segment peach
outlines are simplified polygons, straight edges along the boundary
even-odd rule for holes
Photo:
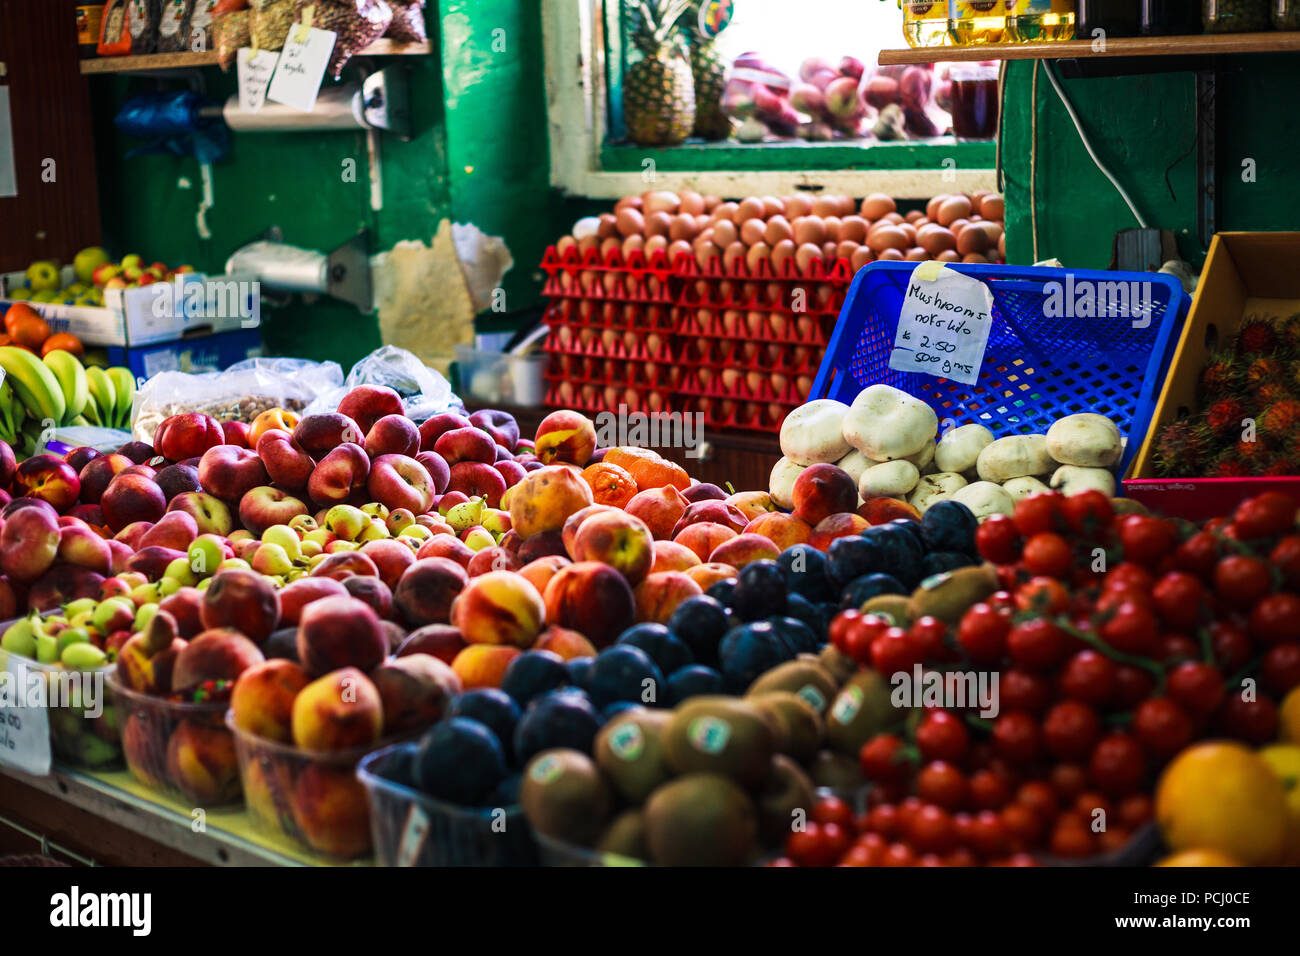
[[[365,433],[354,420],[345,414],[337,412],[305,415],[297,424],[292,434],[294,439],[300,447],[319,462],[333,449],[344,443],[359,445],[364,441]]]
[[[166,757],[167,774],[172,783],[198,806],[213,806],[234,802],[239,799],[241,791],[238,763],[233,736],[226,728],[207,724],[195,719],[184,719],[173,730],[167,746]]]
[[[466,568],[450,558],[431,557],[418,559],[402,573],[394,590],[394,603],[403,620],[412,627],[449,622],[454,602],[467,586],[469,579]]]
[[[654,559],[654,540],[648,527],[639,519],[624,512],[615,511],[592,515],[582,522],[575,537],[572,555],[575,562],[600,561],[615,568],[635,587],[649,572]]]
[[[209,628],[187,643],[178,653],[172,672],[172,690],[184,692],[207,681],[234,681],[248,668],[264,661],[264,656],[254,643],[242,634],[229,628]]]
[[[778,512],[778,507],[768,492],[754,491],[736,493],[726,498],[726,502],[736,507],[751,521],[763,514]]]
[[[731,565],[715,563],[702,563],[686,569],[685,574],[698,584],[701,589],[706,591],[714,583],[721,580],[732,579],[738,577],[738,570]]]
[[[391,589],[379,577],[353,575],[343,580],[344,587],[348,594],[368,605],[382,621],[391,616],[393,605]]]
[[[451,605],[451,622],[469,644],[508,644],[520,647],[530,647],[543,625],[547,613],[542,596],[527,579],[511,571],[491,571],[470,580]]]
[[[430,450],[420,452],[414,456],[417,461],[425,467],[433,483],[435,495],[442,495],[447,489],[450,479],[450,466],[441,456]],[[514,483],[507,481],[508,485]]]
[[[697,554],[688,547],[673,541],[654,541],[654,558],[651,568],[651,573],[673,570],[683,571],[701,563]]]
[[[432,450],[452,466],[460,462],[479,462],[490,464],[496,461],[496,450],[498,446],[492,437],[484,431],[474,426],[450,429],[441,434],[434,443]]]
[[[690,549],[699,557],[702,562],[707,562],[709,557],[719,545],[737,536],[737,531],[728,526],[710,522],[702,522],[687,526],[674,536],[673,541]]]
[[[433,416],[421,423],[419,427],[421,438],[421,450],[426,451],[432,451],[438,438],[447,431],[459,428],[470,427],[473,423],[466,417],[452,412],[448,412]]]
[[[310,576],[331,578],[341,581],[352,575],[371,576],[378,576],[378,568],[369,556],[354,550],[331,553],[312,569]]]
[[[53,563],[58,553],[61,541],[61,531],[56,517],[50,508],[25,507],[10,514],[4,521],[0,533],[0,567],[10,578],[23,582],[33,581],[45,573]]]
[[[777,511],[760,513],[750,521],[743,531],[742,535],[756,534],[765,537],[774,543],[780,551],[796,544],[809,542],[813,529],[803,520],[793,515]]]
[[[406,733],[426,727],[441,719],[453,697],[461,691],[461,681],[448,663],[426,653],[413,653],[384,662],[373,670],[370,676],[380,696],[383,710],[383,731],[386,735]]]
[[[149,581],[156,581],[163,577],[169,565],[177,559],[186,560],[187,556],[185,551],[163,547],[155,546],[142,547],[132,553],[126,564],[127,570],[142,572]]]
[[[367,430],[364,445],[366,452],[373,459],[388,454],[397,454],[413,458],[420,450],[420,436],[417,426],[402,414],[386,415],[377,421]]]
[[[452,533],[436,534],[422,544],[416,554],[417,559],[421,559],[438,557],[451,559],[463,567],[467,567],[475,553],[457,537]]]
[[[384,659],[388,650],[387,640],[377,615],[367,604],[350,596],[328,596],[312,602],[301,611],[297,642],[299,661],[310,676],[314,677],[342,667],[355,667],[368,671]]]
[[[486,688],[499,688],[505,672],[511,662],[523,653],[518,647],[504,645],[470,644],[457,654],[451,666],[461,681],[464,690],[486,687]]]
[[[395,453],[378,456],[371,464],[366,486],[370,498],[392,510],[404,508],[416,515],[429,510],[434,492],[433,481],[423,465],[414,459],[403,454]]]
[[[186,641],[178,637],[171,638],[171,644],[162,650],[156,651],[149,645],[150,637],[149,632],[141,632],[134,635],[120,648],[115,671],[118,681],[128,688],[142,693],[165,695],[171,693],[174,667],[179,654],[187,645]],[[157,612],[154,619],[158,620],[163,617],[163,612]],[[157,630],[165,632],[165,627]]]
[[[153,446],[147,442],[139,441],[130,441],[118,448],[116,453],[123,455],[136,464],[142,464],[157,456]]]
[[[211,579],[205,591],[201,618],[205,628],[231,627],[242,633],[257,644],[265,640],[278,625],[280,613],[280,600],[279,593],[270,579],[254,571],[232,568],[217,573]]]
[[[488,507],[496,508],[501,505],[502,498],[507,489],[506,480],[502,473],[491,464],[475,461],[459,461],[450,467],[448,481],[446,487],[448,492],[460,492],[469,497],[482,497]]]
[[[104,575],[89,569],[69,564],[56,563],[41,577],[31,584],[27,597],[27,604],[30,609],[43,612],[55,609],[71,601],[83,598],[96,599],[105,579]]]
[[[101,455],[89,461],[79,472],[80,489],[79,497],[82,502],[90,504],[98,504],[104,491],[117,475],[133,464],[130,458],[119,454]]]
[[[181,587],[180,589],[162,599],[158,606],[160,612],[167,612],[175,620],[177,633],[186,640],[193,638],[203,630],[201,613],[205,592],[193,587]]]
[[[253,447],[249,439],[251,429],[249,425],[240,421],[231,420],[220,423],[223,436],[223,443],[243,448],[249,448]]]
[[[710,523],[719,524],[730,528],[738,534],[744,529],[749,520],[739,508],[724,501],[716,499],[706,499],[689,504],[672,531],[675,540],[683,529],[697,523]]]
[[[549,624],[579,631],[598,649],[613,642],[619,634],[633,623],[635,606],[632,588],[625,577],[615,569],[602,563],[589,561],[572,564],[558,571],[550,580],[545,591],[546,619]]]
[[[173,462],[179,462],[189,458],[201,456],[209,449],[226,443],[221,423],[211,416],[195,412],[167,416],[158,426],[153,437],[153,444],[158,454]]]
[[[258,439],[255,448],[270,478],[277,486],[290,491],[304,491],[316,466],[311,456],[294,441],[291,432],[273,428],[262,433]]]
[[[361,553],[372,560],[378,572],[378,577],[390,588],[395,588],[402,575],[416,560],[416,554],[406,545],[394,539],[379,539],[365,542],[361,548]]]
[[[564,463],[583,466],[587,464],[596,448],[597,438],[593,422],[581,413],[570,410],[557,410],[547,415],[539,425],[534,438],[535,455],[545,464]]]
[[[539,558],[549,556],[567,556],[561,532],[552,530],[534,534],[526,540],[521,541],[513,529],[502,538],[501,545],[508,551],[512,551],[521,565],[529,563]]]
[[[172,499],[167,507],[167,512],[182,511],[194,518],[198,531],[202,534],[229,535],[233,528],[233,519],[229,508],[225,502],[207,492],[198,491],[183,493]]]
[[[519,429],[515,417],[508,412],[492,409],[480,409],[469,416],[469,421],[489,434],[499,446],[513,453],[519,443]]]
[[[818,550],[826,551],[835,539],[859,534],[870,525],[867,521],[855,513],[850,512],[830,515],[813,528],[807,543]]]
[[[410,632],[396,650],[395,655],[399,658],[413,654],[427,654],[437,658],[450,665],[461,650],[468,646],[457,630],[448,624],[430,624]]]
[[[234,724],[242,730],[270,740],[287,743],[292,739],[292,714],[294,698],[310,681],[298,663],[282,659],[275,659],[251,666],[238,677],[231,694],[230,707]]]
[[[843,469],[828,463],[816,463],[804,469],[795,480],[792,492],[795,514],[813,527],[831,515],[855,511],[858,500],[858,488],[852,477]]]
[[[595,656],[597,651],[594,645],[581,633],[575,630],[556,626],[550,626],[542,632],[534,645],[534,649],[550,651],[565,660]]]
[[[490,571],[517,571],[520,566],[516,556],[498,545],[490,545],[476,552],[466,569],[468,574],[472,579]]]
[[[65,526],[59,531],[58,557],[61,561],[105,575],[111,574],[112,568],[112,553],[108,542],[97,534],[87,525],[83,523],[79,526]]]
[[[200,481],[204,491],[227,502],[238,502],[246,493],[254,488],[269,483],[269,477],[263,463],[255,451],[230,445],[219,445],[205,451],[198,465]],[[109,490],[105,492],[106,499],[113,489],[111,484]],[[114,481],[122,480],[124,474]]]
[[[668,571],[649,575],[634,592],[637,622],[654,622],[666,624],[679,604],[688,598],[704,593],[702,589],[686,572]]]
[[[201,491],[201,485],[198,475],[197,467],[187,464],[175,463],[160,469],[155,477],[155,481],[163,492],[164,496],[169,502],[179,494]]]
[[[287,525],[293,517],[308,514],[308,507],[303,501],[278,488],[270,486],[259,486],[248,491],[239,501],[238,511],[241,524],[255,536],[259,537],[269,528],[275,525]]]
[[[320,764],[309,764],[297,777],[292,789],[293,819],[304,840],[316,851],[344,859],[350,859],[367,855],[371,850],[371,835],[366,790],[351,770],[336,769]]]
[[[536,559],[519,569],[519,573],[529,581],[536,588],[538,592],[544,595],[546,587],[552,577],[561,569],[573,563],[567,558],[561,555],[548,555]]]
[[[252,817],[259,822],[275,830],[282,830],[284,817],[292,810],[286,805],[293,791],[293,778],[289,762],[272,757],[264,760],[248,760],[241,765],[241,782],[245,806]]]
[[[378,690],[365,673],[353,666],[346,666],[327,673],[304,686],[294,698],[291,715],[291,736],[295,746],[308,751],[336,751],[368,746],[376,742],[381,736],[383,727],[383,706]]]
[[[12,482],[14,493],[43,500],[62,513],[77,503],[80,490],[80,480],[76,471],[61,458],[52,454],[38,454],[26,459],[17,466]]]
[[[675,486],[670,484],[659,488],[648,489],[637,493],[627,504],[624,510],[645,522],[657,540],[672,540],[674,529],[690,503]]]
[[[563,465],[551,465],[531,472],[511,490],[510,511],[513,528],[523,540],[545,531],[559,531],[568,517],[577,511],[594,503],[590,487],[577,470]]]
[[[139,548],[158,546],[186,552],[199,533],[197,524],[192,516],[182,511],[172,511],[165,514],[140,538]]]
[[[345,441],[333,448],[321,458],[308,480],[307,493],[313,503],[320,507],[346,502],[354,493],[366,487],[370,472],[370,461],[361,445]],[[315,416],[309,416],[305,421]]]
[[[99,500],[106,522],[112,531],[117,532],[137,521],[157,521],[166,511],[167,503],[162,491],[152,479],[125,471],[112,479]]]
[[[349,593],[342,583],[334,578],[312,575],[290,582],[279,593],[281,608],[280,625],[298,625],[303,608],[316,600],[331,596],[345,596]]]
[[[907,502],[885,497],[878,497],[866,501],[858,510],[858,514],[872,525],[884,524],[900,518],[919,521],[921,517],[920,512],[913,506]]]
[[[381,385],[363,384],[352,387],[339,403],[337,413],[353,421],[363,434],[368,433],[376,422],[388,416],[402,416],[404,412],[401,397],[393,388]]]
[[[608,513],[626,513],[610,505],[592,504],[573,513],[566,519],[561,530],[561,541],[566,554],[572,557],[574,545],[578,529],[587,518],[597,514]]]
[[[76,517],[95,528],[108,532],[107,526],[104,519],[102,510],[98,505],[84,504],[79,504],[68,510],[65,517]]]
[[[744,533],[721,544],[710,554],[708,563],[717,563],[730,565],[739,569],[757,560],[772,560],[778,557],[780,550],[772,541],[761,535],[748,533]]]
[[[261,438],[270,431],[277,430],[290,435],[300,420],[300,416],[296,413],[282,408],[272,408],[259,413],[254,419],[249,429],[248,438],[248,447],[259,448]]]
[[[521,464],[511,459],[495,461],[492,466],[502,475],[508,489],[518,483],[528,473]]]

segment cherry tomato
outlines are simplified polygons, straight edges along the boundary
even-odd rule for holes
[[[860,665],[870,666],[873,660],[872,653],[874,643],[876,639],[868,629],[854,625],[843,637],[839,650]]]
[[[1179,569],[1196,575],[1203,580],[1209,580],[1212,576],[1213,570],[1221,555],[1220,540],[1213,532],[1202,530],[1192,535],[1178,546],[1174,554],[1175,563]]]
[[[1057,795],[1049,784],[1040,780],[1030,780],[1021,785],[1014,798],[1016,803],[1026,807],[1036,814],[1045,825],[1055,815],[1058,805]]]
[[[864,616],[859,609],[848,609],[837,614],[832,620],[828,628],[828,635],[831,642],[837,649],[844,653],[849,653],[845,644],[845,640],[852,624]]]
[[[918,796],[923,800],[951,811],[959,810],[967,805],[970,793],[970,786],[963,772],[954,764],[941,760],[934,760],[922,767],[917,776],[916,786]]]
[[[1106,574],[1103,588],[1105,592],[1120,590],[1149,594],[1155,583],[1155,579],[1149,570],[1142,566],[1131,561],[1125,561],[1116,565]]]
[[[1194,630],[1203,613],[1206,590],[1199,578],[1187,572],[1172,572],[1163,576],[1152,589],[1152,596],[1156,609],[1165,623],[1175,629],[1187,631]]]
[[[1116,664],[1109,658],[1094,649],[1084,649],[1074,654],[1066,663],[1059,679],[1061,692],[1068,697],[1097,706],[1104,706],[1114,694],[1116,683]]]
[[[1131,708],[1150,695],[1155,685],[1155,680],[1151,673],[1144,669],[1133,665],[1122,664],[1117,666],[1116,675],[1116,689],[1112,704],[1115,708],[1122,710]]]
[[[1023,711],[1032,714],[1037,714],[1045,710],[1051,700],[1052,690],[1050,683],[1043,675],[1029,672],[1018,668],[1013,668],[1002,672],[999,683],[1001,707],[1005,710]]]
[[[986,603],[995,610],[1008,616],[1012,616],[1017,609],[1015,603],[1014,597],[1011,592],[1004,590],[1000,590],[995,592],[988,598]]]
[[[853,842],[853,835],[848,829],[835,822],[828,822],[820,825],[822,841],[828,844],[827,852],[831,855],[833,860],[837,860],[847,853]]]
[[[1046,618],[1036,618],[1019,624],[1012,628],[1007,638],[1007,651],[1015,665],[1030,671],[1043,672],[1054,668],[1064,656],[1067,650],[1064,634],[1056,624]]]
[[[1044,576],[1037,576],[1032,578],[1017,589],[1015,596],[1018,609],[1022,611],[1032,611],[1042,614],[1059,614],[1068,608],[1070,600],[1069,592],[1061,582],[1053,578]]]
[[[1089,754],[1101,734],[1101,721],[1095,710],[1086,703],[1075,700],[1065,700],[1053,706],[1044,717],[1042,730],[1043,740],[1047,750],[1057,759],[1068,760],[1082,759]]]
[[[914,621],[908,631],[908,638],[921,655],[923,660],[940,660],[947,656],[945,641],[947,634],[947,626],[936,618],[926,615]]]
[[[1150,820],[1154,815],[1154,801],[1150,795],[1142,793],[1135,793],[1124,797],[1119,803],[1116,809],[1116,817],[1122,825],[1130,829],[1136,829]]]
[[[1190,713],[1207,717],[1218,708],[1224,696],[1223,675],[1212,665],[1197,661],[1188,661],[1178,665],[1166,676],[1167,695]]]
[[[998,814],[991,810],[984,810],[976,814],[969,828],[969,840],[972,850],[986,858],[995,857],[1005,852],[1008,844],[1008,834]]]
[[[1042,737],[1037,721],[1028,713],[1013,711],[1003,713],[994,721],[993,732],[994,745],[998,754],[1014,764],[1027,764],[1037,758],[1042,748]]]
[[[1217,716],[1225,733],[1244,742],[1255,745],[1262,745],[1275,739],[1278,722],[1276,705],[1270,696],[1262,693],[1253,701],[1244,700],[1239,690],[1227,694]]]
[[[1150,608],[1136,602],[1126,600],[1116,609],[1111,617],[1100,627],[1100,635],[1111,647],[1128,654],[1148,657],[1155,649],[1158,637],[1158,624]]]
[[[1284,586],[1293,589],[1300,590],[1300,534],[1292,534],[1280,540],[1270,554],[1269,563],[1278,570],[1282,577]]]
[[[880,855],[874,852],[870,848],[854,844],[835,866],[840,867],[873,867],[878,865]]]
[[[972,606],[963,616],[957,632],[957,641],[973,662],[980,663],[992,663],[1000,660],[1005,651],[1006,639],[1011,627],[1010,620],[987,603],[979,603]]]
[[[1000,819],[1013,844],[1018,843],[1022,846],[1031,846],[1041,835],[1046,823],[1030,808],[1020,803],[1011,803],[1000,810]]]
[[[1063,496],[1055,492],[1044,492],[1022,499],[1016,503],[1013,514],[1013,519],[1019,533],[1026,538],[1039,533],[1060,531],[1065,528],[1062,512]]]
[[[1300,596],[1286,591],[1267,595],[1258,601],[1250,612],[1248,626],[1250,636],[1266,646],[1288,641],[1300,641]]]
[[[952,820],[947,811],[937,805],[925,804],[914,814],[907,831],[910,842],[919,850],[936,853],[945,852],[953,847],[956,841],[956,831]]]
[[[835,843],[827,837],[822,826],[814,822],[807,822],[802,830],[794,830],[786,836],[784,847],[785,855],[801,866],[810,867],[823,867],[832,865],[840,856]]]
[[[977,865],[977,859],[971,851],[963,846],[956,849],[947,854],[944,858],[945,865],[949,867],[972,867]]]
[[[901,832],[901,824],[898,818],[897,806],[890,804],[884,804],[869,811],[867,815],[867,825],[871,833],[886,839],[892,838]]]
[[[898,737],[891,734],[878,734],[862,746],[859,755],[860,770],[867,780],[874,782],[891,782],[903,779],[910,774],[910,763],[900,757],[900,751],[904,742]]]
[[[1262,657],[1260,670],[1261,678],[1265,687],[1271,692],[1282,698],[1293,688],[1300,685],[1300,642],[1286,642],[1272,646]]]
[[[971,805],[978,809],[999,809],[1007,803],[1011,797],[1011,788],[1003,775],[986,769],[977,771],[970,778],[969,788]]]
[[[1110,499],[1100,491],[1094,489],[1068,496],[1062,503],[1061,510],[1066,523],[1070,530],[1087,538],[1096,539],[1103,537],[1110,527],[1114,518],[1114,511]]]
[[[874,832],[868,832],[860,835],[855,842],[854,846],[866,849],[872,852],[878,860],[888,845],[888,840],[884,835]]]
[[[961,719],[945,711],[929,711],[922,720],[916,730],[916,743],[924,759],[929,760],[937,760],[958,761],[965,756],[970,739],[969,732]]]
[[[1183,634],[1176,634],[1172,633],[1160,635],[1154,655],[1158,661],[1165,663],[1173,663],[1188,660],[1195,660],[1201,653],[1201,648],[1195,641]]]
[[[871,656],[872,666],[879,674],[886,675],[911,671],[914,664],[921,663],[922,659],[918,650],[909,637],[906,631],[899,627],[889,627],[886,631],[874,640],[871,646]]]
[[[976,547],[982,558],[995,564],[1002,565],[1015,563],[1020,557],[1022,542],[1020,534],[1013,520],[1008,515],[994,514],[977,527],[975,539]]]
[[[1069,859],[1079,859],[1091,856],[1097,852],[1098,844],[1096,836],[1087,826],[1076,823],[1059,823],[1052,831],[1049,847],[1054,856]]]
[[[894,843],[889,845],[881,859],[881,865],[885,867],[910,867],[916,865],[916,856],[912,848],[904,843]]]
[[[835,823],[847,831],[853,826],[853,810],[844,800],[832,795],[820,798],[814,805],[811,814],[812,820],[820,824]]]
[[[1145,700],[1138,705],[1133,715],[1132,730],[1146,751],[1156,758],[1167,758],[1182,749],[1191,741],[1194,731],[1192,720],[1181,706],[1169,697],[1159,697]]]
[[[1245,542],[1280,535],[1292,529],[1297,508],[1295,501],[1289,495],[1272,490],[1242,502],[1234,512],[1232,522],[1238,537]]]
[[[1241,669],[1251,657],[1251,641],[1243,629],[1228,621],[1216,621],[1210,625],[1211,644],[1215,662],[1222,672],[1232,673]]]
[[[945,867],[944,858],[938,854],[932,853],[927,853],[920,856],[917,861],[916,866],[919,867],[934,868]]]
[[[1221,559],[1214,569],[1214,583],[1216,594],[1231,606],[1244,610],[1249,608],[1272,590],[1272,578],[1267,564],[1260,559],[1241,555],[1231,555]]]
[[[1032,574],[1062,579],[1069,573],[1073,560],[1073,553],[1068,542],[1058,534],[1047,532],[1036,533],[1026,541],[1022,557],[1025,566]]]
[[[1119,537],[1126,559],[1150,567],[1171,551],[1178,543],[1177,527],[1169,520],[1143,515],[1131,515],[1124,519],[1119,528]]]
[[[1080,764],[1063,763],[1054,765],[1049,772],[1049,778],[1053,791],[1065,802],[1071,801],[1086,789],[1088,783],[1087,772]]]
[[[1122,796],[1137,790],[1146,775],[1146,764],[1141,746],[1131,735],[1123,732],[1113,732],[1100,740],[1095,746],[1089,762],[1089,772],[1092,782],[1105,793],[1116,796]]]

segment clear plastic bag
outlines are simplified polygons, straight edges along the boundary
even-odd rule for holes
[[[190,412],[207,413],[221,422],[235,420],[250,423],[258,414],[269,409],[281,408],[300,413],[322,395],[338,389],[344,380],[341,368],[335,361],[321,363],[293,358],[258,357],[239,362],[220,372],[193,374],[169,371],[156,374],[137,390],[133,407],[133,433],[138,440],[151,442],[157,426],[168,416]]]
[[[424,16],[425,0],[386,0],[393,11],[393,18],[385,36],[395,42],[408,43],[424,43],[428,40]]]
[[[306,408],[306,415],[334,411],[343,397],[352,388],[362,384],[385,385],[394,389],[402,398],[406,416],[417,422],[449,410],[462,407],[459,398],[452,392],[450,384],[442,374],[426,365],[413,353],[392,345],[385,345],[371,353],[354,365],[342,386],[320,396]]]
[[[393,9],[383,0],[296,0],[294,21],[302,23],[304,10],[310,5],[313,9],[312,27],[333,31],[337,36],[326,72],[337,80],[351,57],[384,35],[393,20]]]
[[[223,71],[228,72],[236,61],[238,49],[250,45],[251,10],[243,9],[220,14],[214,17],[213,27],[219,63]]]

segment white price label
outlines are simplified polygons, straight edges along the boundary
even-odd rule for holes
[[[935,263],[925,263],[914,269],[901,310],[889,367],[899,371],[920,372],[969,384],[976,383],[983,360],[992,321],[992,293],[984,283]]]
[[[407,817],[397,851],[396,866],[407,867],[415,866],[422,850],[429,830],[430,820],[424,809],[417,803],[413,803]]]
[[[237,72],[240,108],[245,111],[254,113],[260,111],[267,97],[267,90],[279,60],[279,53],[271,51],[240,48],[237,54]]]
[[[300,29],[296,26],[291,28],[279,57],[279,63],[272,78],[267,96],[271,100],[309,113],[313,108],[335,43],[337,33],[312,27],[308,30],[305,40],[300,38]]]
[[[48,713],[46,706],[45,677],[40,671],[29,669],[25,659],[5,652],[0,669],[0,763],[33,775],[44,776],[50,772],[51,760]]]

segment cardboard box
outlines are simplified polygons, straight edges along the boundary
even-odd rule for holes
[[[223,276],[211,277],[196,273],[186,273],[167,281],[143,287],[106,290],[104,307],[27,303],[44,317],[53,331],[73,333],[88,346],[134,346],[173,341],[187,335],[219,333],[257,328],[260,324],[260,295],[256,284]],[[24,276],[21,272],[4,276],[4,289],[0,289],[0,313],[12,303],[3,296]],[[65,284],[76,280],[69,267],[65,268]]]
[[[224,369],[236,362],[263,354],[260,333],[257,329],[241,330],[199,335],[167,343],[130,347],[110,346],[107,350],[108,364],[125,366],[139,379],[147,379],[160,372],[167,371],[198,372]]]
[[[1131,472],[1123,483],[1125,493],[1154,511],[1198,521],[1230,513],[1242,500],[1275,489],[1291,494],[1300,504],[1300,476],[1241,478],[1157,478],[1154,465],[1154,446],[1160,427],[1201,409],[1198,380],[1210,353],[1229,346],[1247,314],[1279,321],[1300,312],[1300,232],[1242,232],[1217,234],[1213,240],[1187,320],[1149,428]]]

